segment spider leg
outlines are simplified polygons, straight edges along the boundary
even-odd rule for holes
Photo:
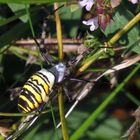
[[[64,92],[69,101],[71,101],[71,99],[68,93],[68,89],[65,87],[63,87]]]
[[[7,91],[10,92],[10,100],[12,101],[17,97],[20,95],[22,88],[23,87],[16,87],[18,88],[10,89]]]
[[[95,83],[88,82],[84,87],[80,93],[77,97],[75,101],[68,111],[65,115],[65,118],[67,118],[71,113],[77,105],[79,102],[81,100],[89,93],[92,88],[94,84]],[[61,125],[61,121],[57,126],[58,129]]]
[[[40,44],[34,37],[34,40],[37,46],[38,47],[41,54],[45,61],[49,64],[54,65],[53,62],[53,58],[52,58],[50,54],[49,56],[49,54],[45,48],[45,42],[46,34],[47,22],[47,18],[45,19],[44,20],[42,27],[42,31]]]
[[[39,44],[38,42],[34,37],[34,40],[36,44],[39,49],[42,56],[47,63],[52,65],[53,66],[54,65],[54,61],[51,55],[48,55],[50,54],[46,51],[45,46],[46,31],[45,31],[47,27],[47,24],[48,16],[53,14],[58,10],[64,6],[64,4],[62,5],[56,9],[45,18],[43,24],[42,29],[41,40]]]
[[[39,116],[34,115],[30,115],[25,118],[24,122],[22,122],[14,133],[9,135],[6,139],[7,140],[15,140],[28,129],[31,127],[38,118]]]

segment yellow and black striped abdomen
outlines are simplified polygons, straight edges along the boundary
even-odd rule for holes
[[[21,93],[18,100],[18,108],[20,112],[31,112],[38,109],[44,105],[44,103],[47,103],[49,99],[49,94],[51,91],[54,84],[55,78],[54,74],[50,72],[45,69],[43,69],[39,71],[31,76],[28,80],[23,87],[21,91]]]

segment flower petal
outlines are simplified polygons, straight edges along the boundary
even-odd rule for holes
[[[94,3],[94,1],[92,0],[81,0],[77,3],[79,3],[80,7],[85,7],[87,11],[90,11]]]
[[[86,21],[81,22],[86,25],[90,25],[90,30],[92,31],[96,30],[99,26],[98,21],[98,17],[95,17]]]
[[[85,6],[86,6],[86,1],[84,0],[82,1],[80,1],[78,2],[81,8]]]
[[[130,0],[130,2],[134,4],[138,3],[138,0]]]
[[[86,6],[86,10],[89,11],[90,11],[94,3],[93,0],[89,0],[88,4]]]

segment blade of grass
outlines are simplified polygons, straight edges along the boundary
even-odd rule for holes
[[[15,117],[20,116],[18,117],[25,116],[26,116],[38,114],[39,113],[8,113],[0,112],[0,116],[10,116]],[[49,112],[49,111],[48,110],[48,112]]]
[[[26,13],[28,17],[30,27],[33,38],[37,38],[35,36],[35,32],[34,31],[32,22],[29,10],[27,4],[25,4]]]
[[[52,104],[52,101],[50,104],[51,111],[53,122],[55,128],[55,132],[57,135],[57,139],[59,139],[59,135],[56,127],[56,124],[54,112]]]
[[[19,0],[0,0],[0,3],[11,3],[24,4],[43,4],[48,3],[61,2],[65,2],[69,0],[21,0],[23,1]]]
[[[96,119],[100,114],[107,106],[119,92],[119,91],[123,90],[122,89],[125,85],[132,77],[140,68],[140,64],[138,64],[125,79],[114,89],[104,101],[100,105],[90,116],[79,128],[80,129],[78,129],[74,132],[70,138],[70,140],[76,140],[81,136],[83,135],[81,134],[85,134],[84,133],[91,125],[92,124],[93,124]]]
[[[23,55],[20,55],[22,54],[16,51],[19,50],[18,48],[17,50],[13,51],[12,49],[11,52],[12,53],[19,58],[26,61],[28,60],[28,57],[27,57]],[[35,63],[34,61],[34,64],[39,65],[41,65],[40,61],[36,61]],[[21,50],[22,49],[20,49],[20,50]]]
[[[140,106],[140,101],[129,92],[124,89],[121,90],[124,92],[125,92],[125,94],[128,98],[130,100],[138,106]]]
[[[28,16],[29,22],[30,27],[33,38],[36,38],[35,33],[32,22],[30,14],[29,9],[26,3],[25,6],[26,12]],[[38,57],[39,57],[40,52],[38,47],[35,49],[37,49]],[[42,62],[41,64],[40,62],[40,67],[43,68]],[[35,45],[38,46],[38,44]],[[35,41],[35,43],[36,43],[36,42]]]
[[[25,53],[26,54],[30,54],[36,56],[38,55],[36,51],[34,50],[28,49],[28,46],[27,48],[23,47],[20,47],[12,46],[7,50],[14,52],[15,51],[16,52],[20,52],[20,54]]]

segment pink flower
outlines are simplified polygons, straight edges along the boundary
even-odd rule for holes
[[[85,7],[87,11],[90,11],[94,3],[94,1],[92,0],[79,0],[79,3],[80,7]]]
[[[130,0],[129,1],[134,4],[138,3],[138,1],[140,1],[140,0]]]
[[[97,29],[99,25],[98,22],[98,17],[95,17],[86,21],[83,21],[83,24],[88,25],[90,25],[90,30],[93,31]]]

